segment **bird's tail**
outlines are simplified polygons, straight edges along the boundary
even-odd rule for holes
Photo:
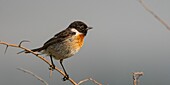
[[[39,52],[43,50],[43,47],[39,47],[41,48],[32,49],[31,51],[35,52]],[[23,53],[23,52],[27,53],[31,53],[31,52],[23,50],[23,51],[18,52],[17,54]]]

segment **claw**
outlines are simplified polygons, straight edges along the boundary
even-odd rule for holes
[[[69,79],[69,75],[67,75],[63,77],[63,81],[65,81]]]
[[[55,69],[55,65],[50,65],[49,70],[53,70],[52,71]]]

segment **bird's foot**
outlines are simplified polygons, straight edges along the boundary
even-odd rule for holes
[[[65,81],[69,79],[69,75],[67,74],[63,77],[63,81]]]
[[[55,65],[50,65],[49,70],[53,70],[52,71],[55,69]]]

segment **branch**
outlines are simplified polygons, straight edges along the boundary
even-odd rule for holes
[[[150,13],[161,23],[169,30],[170,30],[170,26],[162,19],[149,8],[144,2],[144,0],[139,0],[139,1],[144,8],[144,9]]]
[[[21,46],[22,42],[26,42],[25,41],[21,41],[19,45],[14,44],[10,44],[6,42],[0,41],[0,44],[6,45],[8,48],[9,46],[12,47],[19,48],[29,52],[36,56],[42,60],[49,65],[52,65],[49,61],[35,52],[34,52],[29,49],[25,47]],[[65,76],[64,72],[58,68],[56,66],[55,69],[57,71],[64,76]],[[69,81],[74,85],[78,85],[73,79],[69,78]]]
[[[85,80],[81,80],[78,84],[79,85],[89,80],[90,79],[83,79]]]
[[[135,85],[139,85],[139,77],[144,75],[144,73],[142,72],[134,72],[132,73],[133,79],[133,84]]]
[[[22,68],[16,68],[19,70],[25,72],[23,73],[27,73],[38,79],[40,81],[45,85],[48,85],[48,83],[40,77],[36,75],[32,72]]]
[[[89,80],[93,82],[98,85],[102,85],[102,84],[91,78],[87,78],[87,79],[82,80],[77,84],[79,85]]]
[[[6,52],[8,47],[11,47],[23,49],[25,51],[27,51],[31,53],[42,60],[49,65],[52,65],[48,60],[38,54],[39,53],[34,52],[27,48],[20,45],[24,42],[30,42],[25,40],[24,40],[20,42],[19,45],[14,44],[10,44],[6,42],[0,41],[0,44],[6,45],[7,46],[5,52]],[[102,84],[91,78],[85,79],[81,81],[77,84],[73,79],[69,78],[69,81],[74,85],[79,85],[89,80],[94,82],[94,83],[98,85],[102,85]],[[35,77],[46,85],[48,85],[45,81],[31,72],[27,70],[21,68],[17,68],[17,69],[27,73],[30,74]],[[64,76],[65,76],[64,72],[55,66],[55,70],[57,71]]]

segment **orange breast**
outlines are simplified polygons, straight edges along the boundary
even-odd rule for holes
[[[78,50],[83,46],[84,40],[84,35],[82,34],[75,36],[74,43],[73,41],[74,45],[73,48],[77,49]]]
[[[82,34],[77,36],[78,42],[80,47],[82,47],[84,42],[84,35]]]

